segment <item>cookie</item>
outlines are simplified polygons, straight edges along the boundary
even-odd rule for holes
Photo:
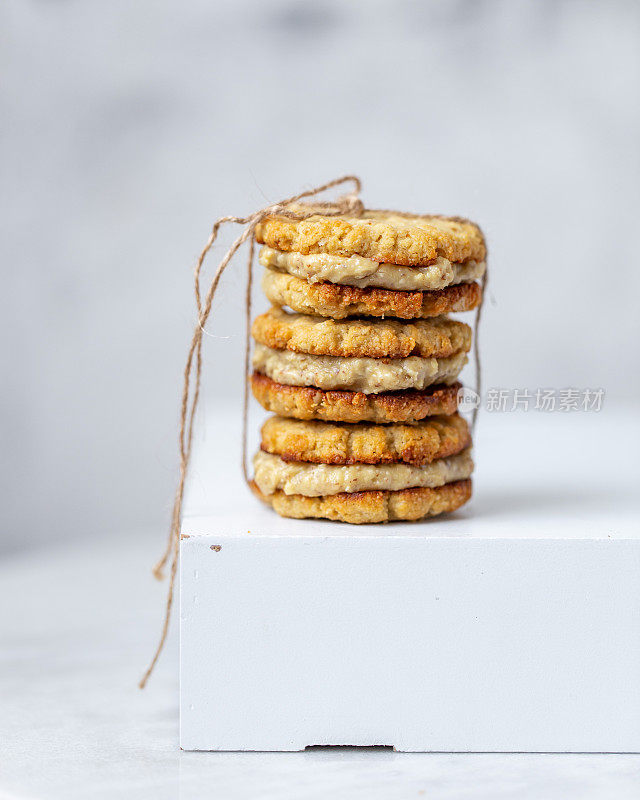
[[[337,465],[368,464],[380,464],[400,462],[418,466],[459,453],[470,445],[471,439],[468,425],[463,418],[456,414],[449,416],[435,416],[414,424],[331,423],[315,420],[306,421],[275,416],[268,419],[261,428],[261,449],[286,461],[299,461]]]
[[[312,387],[292,386],[279,383],[256,371],[251,378],[251,387],[254,396],[265,409],[281,416],[305,420],[313,419],[351,423],[362,422],[388,423],[401,422],[414,422],[436,415],[450,415],[456,413],[458,391],[462,388],[460,382],[447,386],[433,386],[423,391],[408,390],[367,395],[361,392],[339,391],[326,391]]]
[[[324,216],[321,212],[302,220],[294,220],[279,216],[267,217],[258,224],[255,234],[258,242],[281,251],[294,251],[302,254],[321,253],[346,257],[357,255],[382,263],[390,263],[408,266],[426,265],[441,256],[451,262],[484,261],[486,253],[484,237],[478,226],[463,218],[423,215],[412,215],[394,211],[364,210],[361,215]]]
[[[445,358],[469,350],[471,345],[471,328],[464,323],[444,317],[406,322],[395,320],[375,320],[359,319],[337,320],[286,312],[280,308],[274,308],[256,318],[252,327],[252,333],[256,341],[272,349],[322,356],[332,356],[348,358],[387,358],[398,359],[416,356],[427,358]]]
[[[420,519],[454,511],[470,499],[472,491],[472,481],[467,479],[446,484],[436,488],[415,488],[398,491],[369,491],[354,493],[344,493],[322,497],[308,497],[301,495],[287,495],[280,490],[265,496],[252,481],[251,488],[259,498],[273,507],[280,516],[298,518],[322,518],[354,524],[361,524]]]
[[[324,282],[310,284],[304,279],[266,269],[262,278],[262,288],[270,302],[276,306],[287,306],[295,312],[339,319],[352,316],[393,317],[403,319],[422,319],[450,313],[470,311],[479,306],[482,296],[482,289],[478,283],[461,283],[440,290],[424,291],[396,291],[379,288],[359,288],[351,286]]]

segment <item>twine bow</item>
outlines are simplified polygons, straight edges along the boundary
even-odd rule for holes
[[[139,688],[144,688],[157,662],[166,641],[173,602],[179,551],[181,514],[185,485],[191,453],[194,421],[199,398],[202,367],[202,340],[220,278],[238,250],[249,239],[245,304],[246,314],[246,330],[244,363],[245,373],[243,404],[242,467],[245,480],[249,480],[246,451],[249,391],[247,377],[249,371],[252,268],[254,249],[254,235],[257,225],[266,217],[276,215],[299,221],[318,213],[328,217],[345,214],[360,215],[364,208],[358,196],[361,190],[361,181],[357,176],[347,175],[296,195],[260,210],[246,217],[226,216],[217,219],[213,225],[209,238],[198,259],[195,270],[195,294],[197,310],[197,321],[189,349],[184,374],[180,415],[179,444],[180,468],[167,545],[164,553],[152,571],[157,580],[163,580],[165,567],[170,558],[170,577],[163,626],[159,642],[150,664],[139,683]],[[229,223],[245,226],[242,233],[234,240],[219,264],[203,299],[201,287],[201,272],[206,257],[216,240],[221,227]],[[355,186],[351,192],[340,196],[333,201],[315,203],[306,210],[303,205],[290,208],[294,204],[346,183],[351,183]]]

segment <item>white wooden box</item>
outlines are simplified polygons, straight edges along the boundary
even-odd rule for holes
[[[513,468],[501,458],[514,436],[513,425],[501,436],[493,435],[486,468],[479,471],[472,506],[448,518],[425,523],[356,527],[317,521],[284,520],[249,496],[241,485],[227,479],[214,490],[204,469],[197,479],[216,512],[185,519],[181,547],[181,747],[190,750],[300,750],[311,745],[389,745],[400,751],[640,751],[640,542],[631,456],[610,477],[589,467],[590,447],[595,455],[603,444],[583,417],[572,434],[580,443],[580,451],[564,443],[572,458],[546,460],[546,470]],[[522,434],[533,464],[539,466],[545,438],[532,422]],[[615,442],[617,422],[610,420],[602,438]]]

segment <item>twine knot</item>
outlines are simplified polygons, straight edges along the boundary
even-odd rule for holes
[[[355,194],[347,194],[337,200],[341,208],[341,213],[346,215],[361,216],[364,211],[364,205],[359,197]]]

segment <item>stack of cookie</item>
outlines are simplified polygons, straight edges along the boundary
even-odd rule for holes
[[[265,272],[262,286],[273,307],[254,321],[253,393],[265,409],[276,413],[262,427],[261,451],[254,458],[254,492],[283,516],[325,518],[353,523],[413,520],[455,510],[471,497],[471,437],[466,421],[457,414],[458,376],[466,362],[473,334],[469,326],[447,315],[476,308],[482,299],[479,281],[485,270],[485,243],[480,229],[468,220],[365,210],[360,216],[323,216],[321,212],[301,221],[280,217],[266,218],[255,231]]]

